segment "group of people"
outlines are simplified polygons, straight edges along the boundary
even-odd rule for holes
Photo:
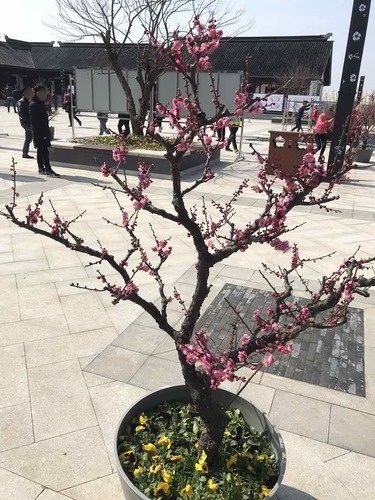
[[[130,128],[130,113],[123,113],[118,115],[118,125],[117,123],[118,134],[126,138],[131,133]],[[99,121],[100,126],[99,127],[99,135],[110,134],[111,130],[107,126],[108,118],[108,113],[102,112],[97,112],[97,118]]]
[[[314,128],[314,137],[316,145],[314,152],[315,154],[319,152],[319,160],[324,160],[324,154],[327,143],[327,133],[332,127],[334,119],[334,108],[331,107],[326,111],[319,113],[319,109],[317,105],[314,105],[306,100],[305,99],[297,112],[295,120],[295,126],[290,130],[293,131],[302,132],[302,119],[306,111],[308,111],[311,107],[311,112],[312,124]]]
[[[49,154],[49,147],[51,147],[51,134],[49,125],[48,112],[45,102],[48,96],[48,90],[43,84],[37,84],[34,88],[27,86],[23,89],[21,98],[18,102],[18,112],[20,123],[25,132],[25,136],[22,158],[32,159],[33,157],[29,155],[29,148],[32,140],[37,151],[37,162],[39,174],[51,177],[60,177],[60,175],[53,170],[50,163]]]

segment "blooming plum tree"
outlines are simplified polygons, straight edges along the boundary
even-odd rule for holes
[[[156,132],[155,124],[149,124],[148,132],[166,148],[165,157],[169,160],[172,197],[170,209],[165,209],[154,202],[150,193],[152,166],[140,160],[137,181],[132,183],[126,173],[127,148],[122,146],[113,151],[114,165],[102,164],[102,175],[114,181],[109,185],[96,184],[99,188],[110,191],[119,210],[119,220],[107,222],[123,229],[129,237],[130,245],[124,257],[119,261],[106,247],[89,247],[73,228],[78,217],[68,220],[62,217],[51,202],[54,216],[50,222],[43,214],[43,193],[33,206],[26,207],[26,218],[18,212],[15,162],[12,166],[14,176],[13,199],[2,214],[17,226],[52,239],[68,248],[95,258],[98,264],[105,263],[118,274],[123,284],[113,283],[103,271],[97,271],[101,286],[93,289],[111,294],[114,303],[129,301],[143,308],[154,320],[158,327],[169,335],[175,343],[185,382],[204,424],[199,443],[200,449],[205,451],[209,463],[218,452],[227,422],[226,412],[214,401],[213,392],[224,381],[244,380],[243,370],[238,376],[238,368],[249,366],[249,379],[257,371],[274,363],[276,353],[287,354],[293,350],[293,339],[310,327],[327,328],[342,325],[346,320],[349,305],[356,295],[368,296],[370,287],[375,286],[375,278],[369,267],[374,258],[361,259],[353,255],[347,259],[330,275],[322,277],[319,290],[311,290],[301,274],[303,266],[312,259],[301,258],[298,247],[289,242],[287,236],[294,228],[288,225],[288,215],[295,207],[316,205],[328,211],[328,204],[338,198],[333,192],[336,183],[340,183],[352,166],[352,152],[348,152],[345,163],[339,166],[335,174],[328,174],[323,163],[317,163],[312,153],[307,152],[295,176],[286,175],[275,169],[272,175],[268,174],[267,161],[253,148],[260,165],[257,182],[251,186],[249,179],[243,179],[226,204],[213,200],[210,209],[204,199],[201,207],[189,204],[189,193],[199,186],[209,182],[216,176],[210,164],[215,149],[225,147],[225,142],[214,140],[214,132],[227,125],[230,115],[256,111],[259,106],[248,91],[247,81],[234,97],[234,109],[230,111],[222,104],[211,68],[211,56],[219,45],[222,33],[212,18],[205,25],[196,17],[191,31],[187,37],[180,37],[178,30],[173,33],[173,43],[164,47],[163,42],[152,40],[185,79],[185,98],[180,90],[171,104],[159,102],[157,109],[166,116],[177,135],[172,143]],[[292,254],[288,268],[265,269],[279,279],[284,288],[280,292],[270,283],[275,304],[262,315],[259,310],[253,311],[255,326],[247,330],[238,343],[233,342],[225,352],[216,353],[209,347],[209,332],[196,329],[203,305],[210,292],[209,277],[214,266],[238,252],[250,251],[255,244],[269,245],[277,251]],[[163,279],[163,265],[173,257],[173,242],[167,236],[158,237],[151,226],[154,245],[148,250],[138,236],[138,223],[144,212],[179,226],[193,243],[194,253],[191,257],[196,269],[196,279],[192,296],[186,302],[177,290],[169,297]],[[181,159],[194,142],[198,141],[205,157],[201,175],[191,184],[182,184],[180,168]],[[236,219],[235,205],[245,191],[251,189],[265,200],[259,216],[241,225]],[[216,113],[208,118],[200,103],[197,77],[199,70],[210,74],[212,98]],[[148,273],[156,282],[160,294],[159,306],[144,298],[136,280],[140,273]],[[184,312],[182,324],[177,328],[170,323],[168,314],[171,301],[177,301]],[[293,281],[300,278],[309,297],[303,305],[293,299]],[[124,197],[130,201],[128,209],[124,205]],[[182,119],[183,109],[187,117]]]

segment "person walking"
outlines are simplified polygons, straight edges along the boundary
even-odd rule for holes
[[[119,135],[121,135],[125,137],[126,138],[131,133],[130,128],[130,114],[128,113],[121,113],[123,114],[118,114],[119,121],[117,126]]]
[[[327,140],[327,128],[333,124],[334,118],[334,112],[332,108],[329,108],[328,112],[324,112],[319,115],[315,128],[315,132],[314,136],[317,147],[314,152],[314,154],[320,151],[319,161],[324,161],[324,153],[326,148]]]
[[[296,113],[295,126],[290,130],[292,131],[297,130],[298,133],[300,131],[303,132],[302,125],[302,119],[305,112],[309,109],[310,109],[311,105],[307,100],[304,100],[302,105],[298,110],[297,115]]]
[[[315,127],[319,114],[319,110],[317,105],[313,105],[311,113],[312,122],[312,126]]]
[[[37,150],[37,161],[39,174],[43,174],[52,177],[60,177],[60,175],[53,171],[50,164],[48,148],[51,146],[51,138],[47,110],[44,103],[47,97],[48,92],[44,85],[40,84],[34,88],[34,94],[29,105],[29,110],[30,120],[34,145]]]
[[[22,158],[33,159],[33,156],[29,156],[29,147],[32,140],[32,132],[29,111],[29,101],[33,95],[33,90],[29,85],[23,89],[23,96],[18,102],[18,112],[20,123],[23,128],[25,132],[25,138],[23,147],[22,152]]]
[[[73,117],[78,123],[81,127],[82,124],[81,120],[77,117],[76,110],[76,108],[74,104],[74,94],[73,96],[68,92],[66,92],[64,96],[65,106],[65,110],[68,114],[69,120],[69,127],[72,127],[72,110],[73,112]]]
[[[230,134],[227,145],[225,149],[227,151],[234,151],[229,146],[233,145],[234,150],[237,154],[238,153],[238,149],[236,139],[236,135],[238,130],[240,126],[240,118],[237,116],[232,116],[231,118],[230,116],[229,127]]]
[[[109,113],[99,112],[97,114],[97,119],[98,119],[100,124],[99,135],[103,135],[103,133],[110,134],[110,130],[107,128],[108,114]]]
[[[15,113],[17,113],[15,100],[13,96],[13,88],[8,84],[7,84],[4,90],[4,93],[6,98],[6,102],[8,113],[10,112],[10,107],[13,106],[14,112]]]

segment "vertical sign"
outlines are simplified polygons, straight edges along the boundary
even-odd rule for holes
[[[363,90],[365,78],[365,76],[361,76],[359,81],[359,85],[358,89],[357,96],[356,100],[359,101],[362,99]]]
[[[371,0],[354,0],[351,20],[344,63],[337,104],[334,126],[328,163],[328,172],[333,173],[338,171],[344,160],[348,129],[356,91],[364,46],[371,3]]]

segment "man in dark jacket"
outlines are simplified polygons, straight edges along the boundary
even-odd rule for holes
[[[48,94],[47,88],[40,84],[34,88],[34,95],[31,100],[29,107],[30,120],[32,129],[32,133],[34,145],[37,150],[37,161],[39,174],[44,174],[51,177],[60,177],[60,175],[54,172],[51,167],[49,159],[49,151],[48,149],[51,145],[51,139],[48,116],[46,108],[44,104]]]
[[[302,127],[302,119],[305,112],[306,111],[310,109],[311,105],[307,100],[304,100],[302,106],[298,109],[295,120],[295,126],[290,130],[292,131],[297,130],[298,133],[300,131],[303,132]]]
[[[23,152],[22,158],[32,159],[33,157],[29,155],[29,147],[32,140],[32,132],[29,111],[29,101],[33,95],[33,91],[31,87],[25,87],[23,90],[23,96],[18,102],[18,111],[20,123],[25,131],[25,139],[22,152]]]
[[[14,99],[16,104],[17,104],[20,99],[22,98],[23,92],[20,90],[18,85],[16,85],[14,91],[13,89],[12,95]]]
[[[4,92],[6,99],[6,103],[8,111],[8,113],[10,112],[10,108],[12,105],[15,113],[17,112],[16,107],[16,103],[13,96],[13,88],[8,84],[7,84],[4,90]]]

